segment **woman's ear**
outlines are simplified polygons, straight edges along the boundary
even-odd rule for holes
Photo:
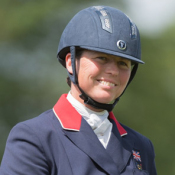
[[[68,53],[65,58],[66,63],[66,67],[69,73],[72,74],[73,74],[72,66],[71,61],[71,53]]]

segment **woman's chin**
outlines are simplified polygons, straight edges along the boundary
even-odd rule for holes
[[[111,103],[115,100],[113,96],[112,97],[110,96],[103,96],[100,98],[99,96],[92,99],[100,103],[107,104]]]

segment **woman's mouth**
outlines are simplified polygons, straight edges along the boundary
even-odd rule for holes
[[[107,81],[101,80],[98,81],[98,82],[103,85],[107,86],[114,87],[117,85],[115,84]]]

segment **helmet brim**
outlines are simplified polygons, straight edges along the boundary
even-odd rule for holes
[[[121,57],[132,61],[133,62],[143,64],[144,64],[146,63],[141,60],[137,58],[130,55],[129,55],[122,53],[114,51],[104,49],[100,48],[91,47],[87,46],[79,46],[79,48],[86,49],[94,51],[101,52],[107,54],[111,54],[112,55]]]

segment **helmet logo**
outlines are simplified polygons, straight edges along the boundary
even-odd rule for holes
[[[126,49],[126,45],[125,41],[121,40],[120,39],[117,43],[117,47],[121,50],[125,50]]]

